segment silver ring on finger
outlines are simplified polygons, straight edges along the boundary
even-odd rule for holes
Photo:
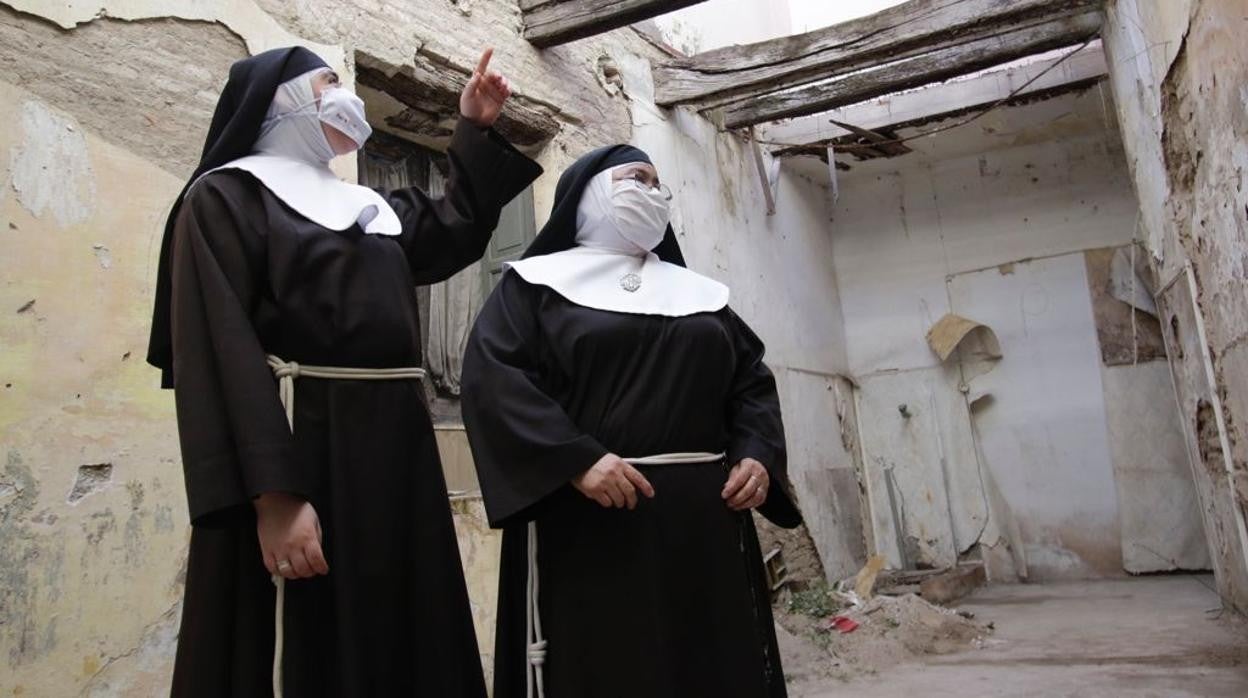
[[[292,569],[291,561],[285,560],[279,560],[276,564],[277,570],[280,572],[286,572]]]

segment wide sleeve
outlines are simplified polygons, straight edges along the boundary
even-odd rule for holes
[[[416,283],[423,285],[445,280],[482,257],[499,219],[501,209],[542,173],[541,166],[519,152],[492,129],[482,129],[461,117],[456,126],[447,152],[450,169],[443,197],[434,199],[416,187],[389,192],[387,199],[403,224],[399,242],[403,247]]]
[[[221,525],[247,510],[251,499],[265,492],[281,491],[307,498],[311,487],[295,463],[293,440],[266,356],[251,322],[250,313],[264,280],[265,239],[247,225],[238,190],[212,175],[196,186],[182,207],[174,229],[172,264],[172,332],[175,402],[190,516],[194,525]]]
[[[538,290],[508,270],[480,312],[465,351],[462,391],[462,412],[491,527],[500,527],[535,517],[535,507],[609,452],[593,438],[583,433],[544,387],[536,307]]]
[[[760,513],[775,524],[791,529],[801,523],[801,515],[795,505],[787,472],[787,454],[779,398],[773,374],[763,361],[765,347],[760,338],[732,310],[727,310],[730,331],[733,337],[735,364],[733,382],[727,407],[727,420],[729,432],[728,463],[734,465],[744,458],[752,458],[760,462],[767,470],[772,482],[766,501],[758,508]]]

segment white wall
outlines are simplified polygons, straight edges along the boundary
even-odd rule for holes
[[[840,177],[840,195],[832,223],[835,267],[840,286],[850,371],[862,386],[860,417],[874,532],[881,551],[898,565],[905,547],[909,563],[947,564],[978,539],[995,546],[1021,536],[1021,553],[1033,578],[1089,576],[1122,571],[1122,554],[1115,467],[1142,453],[1139,444],[1113,444],[1113,439],[1140,439],[1139,430],[1110,429],[1109,414],[1120,424],[1133,418],[1107,402],[1082,250],[1125,245],[1132,240],[1138,214],[1117,131],[1099,89],[1001,111],[973,124],[911,143],[918,152],[900,158],[858,163]],[[962,381],[956,370],[941,365],[924,338],[928,328],[950,311],[994,327],[1005,354],[993,371],[970,382],[969,395],[992,394],[971,412],[958,392]],[[1172,454],[1160,467],[1183,476],[1189,471],[1173,430],[1154,430],[1149,452]],[[1139,381],[1135,400],[1172,407],[1175,396],[1156,381]]]

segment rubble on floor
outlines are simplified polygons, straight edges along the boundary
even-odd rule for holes
[[[878,595],[862,599],[854,589],[840,585],[836,588],[820,583],[800,591],[786,590],[778,595],[775,611],[780,649],[792,696],[801,695],[800,687],[806,682],[820,682],[830,678],[848,680],[857,676],[875,674],[897,664],[925,655],[947,654],[963,650],[982,647],[992,628],[955,611],[928,602],[913,593],[896,596]]]

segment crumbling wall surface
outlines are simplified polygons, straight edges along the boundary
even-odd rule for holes
[[[0,64],[8,81],[22,86],[45,101],[61,108],[102,138],[142,156],[175,174],[188,175],[198,161],[204,132],[230,64],[253,51],[300,42],[272,21],[262,22],[243,10],[225,11],[227,6],[247,3],[142,2],[69,4],[14,0],[0,3]],[[343,51],[327,46],[312,46],[334,65],[341,65]]]
[[[0,175],[0,415],[0,694],[74,696],[89,687],[100,695],[154,695],[163,692],[177,619],[188,530],[170,395],[159,390],[145,361],[154,234],[181,181],[148,161],[106,142],[68,113],[5,81],[0,86]]]
[[[1194,449],[1198,472],[1210,473],[1199,491],[1211,550],[1222,596],[1242,610],[1248,610],[1248,534],[1244,521],[1248,495],[1248,295],[1248,194],[1245,190],[1248,153],[1248,55],[1243,50],[1242,34],[1248,7],[1246,0],[1198,0],[1170,3],[1119,0],[1109,3],[1104,37],[1119,114],[1127,128],[1124,138],[1141,203],[1142,217],[1163,288],[1162,325],[1175,345],[1195,348],[1171,359],[1190,442],[1218,446]],[[1184,303],[1193,306],[1190,321],[1183,322]]]
[[[1037,579],[1122,574],[1121,532],[1097,331],[1083,253],[1087,249],[1123,246],[1132,240],[1138,216],[1119,138],[1101,90],[1097,89],[996,111],[973,123],[913,143],[917,152],[903,157],[855,162],[840,176],[840,195],[832,222],[834,259],[845,320],[850,371],[860,387],[860,417],[873,547],[893,565],[943,566],[974,550],[977,541],[1009,553],[1016,572]],[[975,377],[959,373],[957,362],[941,362],[924,337],[947,312],[986,324],[997,333],[1005,356],[986,373]],[[1149,395],[1156,401],[1174,400],[1170,391]]]

